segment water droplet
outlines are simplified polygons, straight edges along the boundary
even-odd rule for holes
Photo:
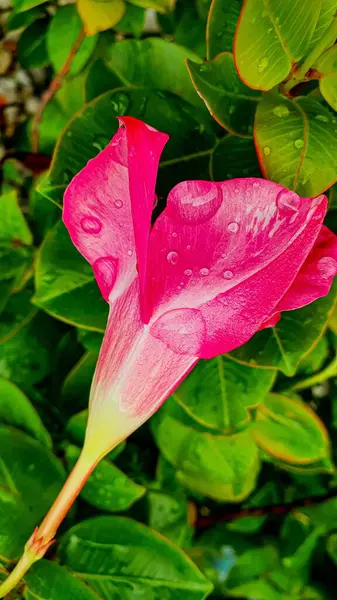
[[[323,257],[318,261],[317,265],[321,275],[322,279],[326,279],[327,280],[333,277],[337,272],[337,262],[334,258],[330,257]]]
[[[236,222],[231,222],[227,227],[228,232],[233,233],[237,233],[239,230],[239,224]]]
[[[170,264],[175,265],[177,264],[179,257],[177,252],[173,251],[172,251],[168,253],[166,259],[167,257],[167,260]]]
[[[280,104],[273,109],[273,113],[277,116],[281,118],[286,117],[289,115],[289,110],[287,106],[283,105]]]
[[[279,209],[284,212],[289,213],[291,217],[299,208],[301,200],[297,194],[293,192],[286,189],[282,189],[277,195],[276,200],[276,204]]]
[[[123,201],[121,200],[116,200],[114,203],[115,207],[118,208],[118,209],[123,207]]]
[[[192,270],[190,269],[186,269],[184,272],[185,275],[189,277],[190,276],[192,275]]]
[[[132,250],[131,249],[127,251],[127,254],[130,256],[132,256]]]
[[[261,73],[267,69],[269,62],[267,57],[264,57],[259,60],[257,68],[258,72]]]
[[[233,272],[229,270],[226,270],[223,274],[223,276],[224,278],[230,280],[228,279],[232,279],[233,275]]]
[[[192,249],[191,248],[191,245],[187,245],[186,248],[188,250]]]
[[[316,120],[317,120],[321,122],[327,123],[329,120],[327,116],[321,114],[318,114],[315,116]]]
[[[230,115],[233,114],[234,110],[235,112],[235,107],[234,105],[230,105],[229,109],[229,113]]]
[[[208,268],[201,268],[199,272],[201,274],[199,275],[206,276],[210,273],[208,272],[210,272]]]
[[[189,309],[174,309],[163,314],[152,326],[150,331],[153,336],[162,341],[175,352],[179,354],[198,355],[204,339],[205,333],[205,324],[201,312],[197,309]]]
[[[302,139],[296,139],[294,142],[294,146],[296,149],[300,149],[304,147],[304,140]]]
[[[271,155],[270,154],[271,150],[270,147],[266,146],[263,149],[265,156]]]
[[[173,232],[172,235],[172,237],[176,238],[177,237],[177,233],[175,232]]]
[[[102,294],[104,299],[108,300],[109,295],[112,288],[115,282],[117,275],[118,259],[110,256],[107,256],[98,258],[93,264],[93,270]]]
[[[100,220],[98,218],[89,216],[81,219],[81,228],[87,233],[92,234],[96,234],[100,232],[102,228],[102,224]]]
[[[170,192],[167,205],[167,209],[171,218],[177,221],[192,224],[202,223],[207,221],[216,214],[222,202],[222,196],[221,191],[215,183],[209,182],[186,181],[179,184]]]

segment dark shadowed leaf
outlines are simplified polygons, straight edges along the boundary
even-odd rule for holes
[[[222,52],[228,51],[232,53],[233,49],[234,35],[238,19],[242,5],[242,0],[233,0],[229,2],[226,0],[213,0],[209,12],[207,24],[207,58],[210,60]]]

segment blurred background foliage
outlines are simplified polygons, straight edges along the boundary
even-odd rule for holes
[[[0,48],[1,185],[0,206],[0,576],[4,576],[22,550],[22,546],[45,513],[78,456],[84,438],[90,385],[108,313],[89,266],[74,248],[61,221],[62,195],[71,178],[108,143],[117,128],[116,115],[130,114],[171,135],[159,169],[156,214],[163,208],[168,191],[180,180],[201,178],[218,180],[246,176],[265,176],[307,197],[326,192],[329,198],[328,226],[337,234],[337,91],[336,0],[270,2],[230,0],[78,0],[77,4],[36,0],[16,0],[8,7],[4,1],[0,9],[3,37]],[[251,341],[229,355],[201,362],[158,413],[98,465],[62,528],[60,542],[52,547],[47,559],[34,566],[13,598],[56,600],[84,599],[200,600],[204,598],[238,598],[250,600],[327,600],[335,598],[337,551],[337,314],[335,310],[337,291],[335,284],[328,296],[303,309],[284,314],[276,327],[257,333]]]

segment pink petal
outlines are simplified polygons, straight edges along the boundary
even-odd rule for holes
[[[92,266],[104,299],[112,301],[126,288],[137,275],[136,264],[138,260],[142,291],[144,286],[148,239],[152,209],[154,201],[156,176],[160,155],[168,136],[131,117],[120,118],[122,125],[107,147],[93,159],[73,178],[64,195],[63,220],[68,229],[74,244]],[[113,297],[109,295],[114,287]]]
[[[176,186],[169,195],[167,208],[157,221],[150,235],[148,277],[148,302],[153,312],[151,323],[152,334],[166,343],[174,351],[206,358],[228,351],[244,343],[277,311],[276,307],[292,283],[307,257],[319,233],[326,209],[326,199],[322,196],[315,199],[303,199],[279,185],[265,180],[250,178],[217,183],[199,181],[185,182]],[[182,334],[182,329],[193,331],[193,335]]]

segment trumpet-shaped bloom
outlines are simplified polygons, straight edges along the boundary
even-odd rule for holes
[[[64,196],[64,222],[76,247],[91,264],[101,291],[110,306],[108,324],[92,387],[87,440],[103,453],[118,439],[126,436],[152,414],[170,394],[200,358],[209,358],[242,345],[260,329],[274,325],[283,311],[301,307],[328,293],[337,268],[337,238],[322,224],[328,204],[324,195],[313,199],[305,199],[273,182],[253,178],[237,179],[223,182],[189,181],[178,184],[169,194],[166,208],[151,228],[151,218],[159,159],[168,136],[131,117],[120,118],[120,128],[108,146],[72,180]]]

